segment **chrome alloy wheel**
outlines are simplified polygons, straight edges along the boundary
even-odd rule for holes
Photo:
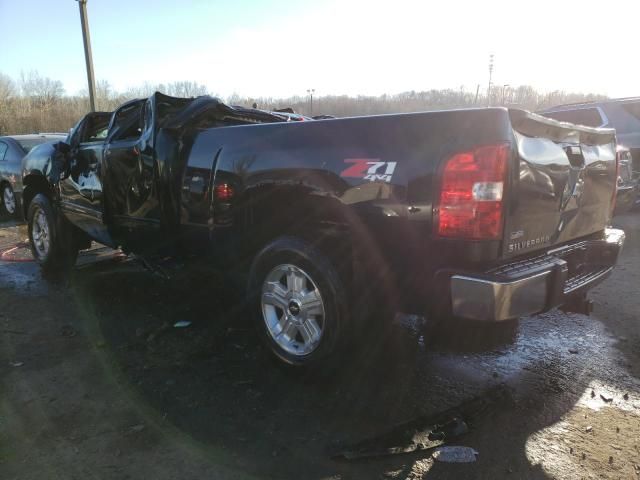
[[[266,277],[262,287],[261,304],[263,319],[270,335],[279,347],[288,353],[297,356],[303,356],[312,353],[318,346],[323,335],[325,312],[323,301],[318,287],[307,273],[295,265],[287,264],[281,264],[272,269]]]
[[[15,196],[13,190],[9,186],[5,186],[3,190],[3,203],[6,210],[9,214],[14,214],[16,209],[16,201]]]
[[[50,230],[47,218],[44,211],[40,208],[38,208],[33,216],[32,235],[34,246],[39,258],[45,258],[49,254],[50,248]]]

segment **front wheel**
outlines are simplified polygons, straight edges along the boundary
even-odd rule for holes
[[[330,258],[301,239],[290,237],[283,237],[276,240],[263,249],[256,258],[251,270],[249,289],[261,337],[268,348],[281,362],[296,367],[309,367],[323,365],[337,354],[338,347],[343,343],[347,309],[345,289],[337,270]]]
[[[40,264],[43,270],[49,272],[63,270],[74,265],[78,254],[78,250],[73,241],[69,224],[60,216],[56,214],[48,198],[42,194],[37,194],[29,204],[28,217],[28,231],[32,253],[34,257]]]
[[[2,187],[2,204],[2,213],[7,216],[15,216],[17,211],[17,202],[15,194],[12,188],[9,184],[4,184]]]

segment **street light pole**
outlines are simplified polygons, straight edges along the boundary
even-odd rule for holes
[[[492,74],[494,66],[494,55],[490,53],[489,62],[489,79],[487,93],[487,106],[490,106],[491,102],[491,94],[492,78]]]
[[[313,116],[313,94],[315,93],[315,89],[307,89],[307,92],[310,96],[310,116]]]
[[[90,105],[90,109],[93,113],[96,109],[95,104],[95,82],[92,55],[89,29],[86,6],[87,0],[77,0],[79,5],[81,23],[83,38],[85,57],[87,75]]]

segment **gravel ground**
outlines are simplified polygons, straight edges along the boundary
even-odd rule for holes
[[[618,216],[615,223],[626,230],[627,242],[620,265],[613,276],[594,290],[595,312],[589,317],[556,311],[519,321],[508,341],[492,341],[482,353],[434,345],[416,333],[410,318],[398,318],[378,345],[364,345],[337,370],[318,375],[293,375],[275,366],[241,317],[236,295],[220,275],[198,264],[171,270],[171,280],[147,272],[135,261],[101,248],[84,255],[69,279],[45,282],[33,261],[0,261],[0,376],[0,479],[276,478],[341,479],[358,478],[638,478],[640,474],[640,291],[640,214]],[[508,399],[469,419],[470,432],[457,440],[455,444],[472,447],[480,453],[475,464],[448,464],[434,461],[429,451],[356,461],[334,460],[330,455],[338,446],[380,434],[402,422],[448,409],[472,398],[487,396],[495,386],[508,393]],[[6,221],[0,227],[0,252],[25,239],[24,227]],[[25,252],[14,251],[11,259],[29,259]],[[179,319],[191,322],[187,328],[172,327]]]

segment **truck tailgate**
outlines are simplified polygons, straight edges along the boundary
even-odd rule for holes
[[[514,133],[517,152],[515,166],[512,170],[506,213],[503,248],[503,256],[513,257],[563,244],[603,230],[609,223],[615,195],[616,183],[616,142],[614,129],[595,129],[556,121],[520,110],[510,110],[509,114]]]

